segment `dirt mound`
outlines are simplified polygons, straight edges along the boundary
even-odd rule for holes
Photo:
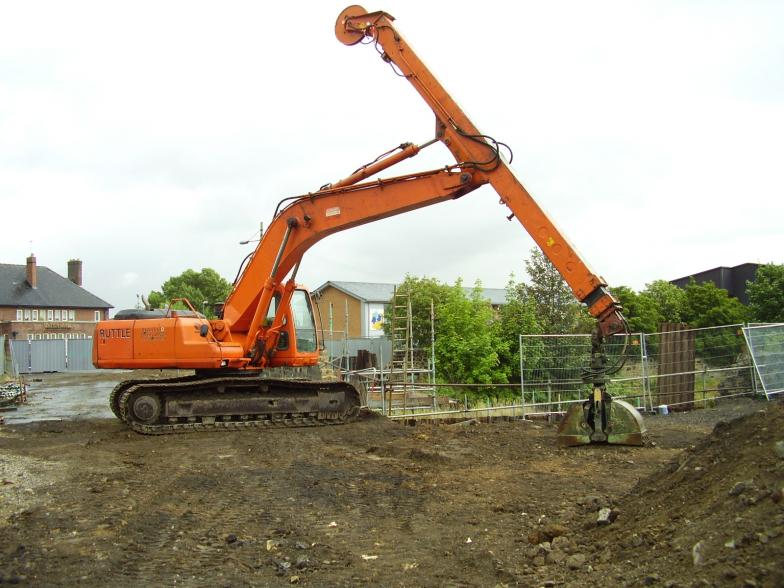
[[[749,416],[717,423],[711,435],[682,452],[677,459],[642,481],[614,509],[619,519],[613,524],[597,528],[595,513],[587,523],[586,542],[594,545],[594,572],[613,572],[621,584],[685,586],[697,585],[784,586],[784,569],[780,564],[784,559],[784,461],[779,442],[784,439],[784,403],[775,403]]]

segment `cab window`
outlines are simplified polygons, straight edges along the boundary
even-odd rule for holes
[[[296,290],[293,292],[291,305],[292,317],[296,334],[296,343],[298,351],[308,352],[317,351],[316,328],[309,296],[304,290]]]

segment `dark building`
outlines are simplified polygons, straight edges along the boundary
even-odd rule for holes
[[[26,265],[0,264],[0,334],[13,339],[78,339],[91,337],[97,321],[106,319],[111,305],[86,290],[82,286],[82,261],[70,260],[67,267],[68,279],[45,267],[37,265],[35,255],[29,255]]]
[[[746,290],[746,284],[755,280],[757,270],[760,264],[750,263],[747,263],[732,267],[719,267],[697,273],[671,281],[671,283],[681,288],[685,288],[689,283],[692,278],[698,283],[712,282],[719,288],[727,290],[730,296],[734,297],[744,304],[748,304],[748,298]]]

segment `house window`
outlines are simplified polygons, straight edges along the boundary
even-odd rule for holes
[[[73,310],[69,310],[68,313],[68,320],[70,321],[74,321],[75,319],[75,311]]]
[[[35,338],[36,340],[40,340],[42,339],[42,335],[40,334],[35,334]]]
[[[27,338],[28,340],[32,340],[34,338],[33,335],[34,334],[27,334]]]
[[[39,319],[39,313],[38,309],[33,309],[32,312],[32,320],[34,321],[38,321]]]
[[[47,312],[47,319],[48,321],[52,321],[53,319],[53,311],[52,309],[48,309]]]
[[[29,321],[30,319],[31,314],[30,313],[30,309],[24,309],[24,321]]]
[[[94,314],[94,318],[95,322],[97,322],[101,320],[100,311],[95,311]]]
[[[22,321],[23,319],[23,312],[21,309],[17,309],[16,312],[16,320],[18,321]]]
[[[54,320],[56,321],[60,321],[61,317],[61,312],[59,309],[55,309],[54,312]]]

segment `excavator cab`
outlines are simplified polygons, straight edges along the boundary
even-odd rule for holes
[[[289,305],[284,309],[283,323],[274,353],[271,357],[269,367],[290,366],[310,366],[318,364],[319,350],[319,343],[311,298],[307,290],[297,288],[292,293]],[[271,325],[275,316],[280,297],[275,295],[270,306],[265,325]]]

